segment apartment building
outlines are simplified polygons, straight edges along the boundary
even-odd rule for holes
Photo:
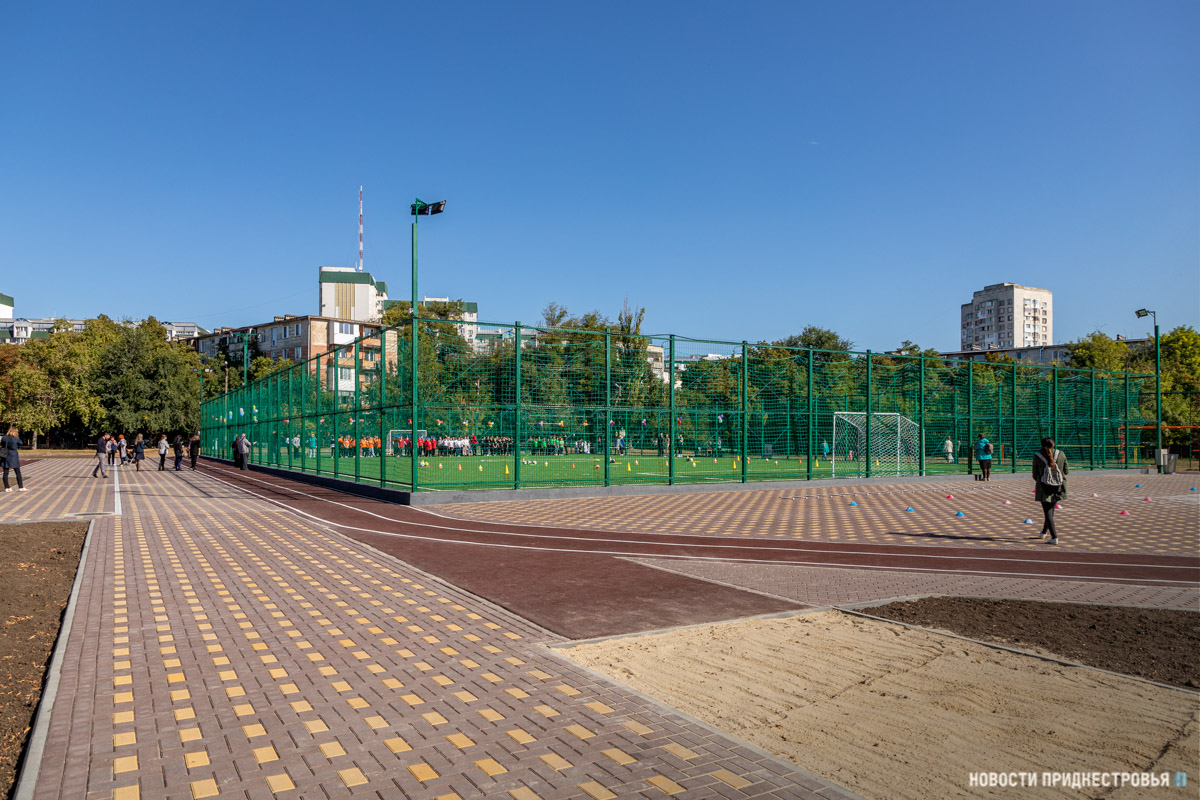
[[[316,362],[309,360],[320,355],[338,352],[337,381],[339,390],[352,393],[355,383],[353,340],[364,337],[359,347],[362,376],[376,370],[383,359],[389,368],[396,365],[397,341],[394,331],[386,331],[386,349],[382,348],[379,324],[369,325],[356,320],[315,316],[283,315],[261,324],[236,328],[223,327],[195,338],[190,342],[205,361],[221,352],[227,352],[230,364],[241,365],[243,346],[242,337],[255,346],[260,354],[276,359],[287,359],[297,363],[309,362],[309,371],[316,370]],[[334,379],[332,358],[323,362],[326,370],[325,380],[332,386]]]
[[[960,306],[961,346],[962,351],[1048,346],[1053,344],[1053,324],[1052,291],[1010,283],[997,283],[974,292],[971,302]]]

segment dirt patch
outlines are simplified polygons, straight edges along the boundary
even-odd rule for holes
[[[88,524],[77,522],[47,522],[16,525],[0,525],[0,646],[0,797],[8,796],[41,692],[43,679],[71,590]]]
[[[1190,611],[955,597],[935,597],[862,609],[864,613],[1032,651],[1124,674],[1192,689],[1200,689],[1200,613]]]
[[[755,619],[577,645],[563,651],[568,657],[869,798],[893,800],[996,796],[996,790],[970,786],[970,775],[979,772],[1153,772],[1193,771],[1200,742],[1200,706],[1195,695],[1078,667],[1071,667],[886,622],[830,611],[776,619]],[[1037,788],[1025,797],[1081,797],[1077,790]],[[1145,789],[1125,787],[1105,794],[1106,799],[1144,797]]]

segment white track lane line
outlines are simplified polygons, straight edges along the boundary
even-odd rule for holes
[[[631,558],[666,558],[680,560],[726,561],[736,563],[769,564],[779,566],[816,566],[981,575],[1030,578],[1057,578],[1085,580],[1087,576],[924,567],[910,567],[817,561],[779,560],[667,554],[649,554],[610,550],[594,550],[483,542],[474,542],[385,531],[349,525],[320,517],[206,473],[209,479],[300,515],[334,527],[393,538],[494,548],[601,555]],[[934,556],[846,551],[829,551],[765,547],[755,549],[778,550],[786,552],[840,552],[846,554],[894,556],[959,560],[1003,560],[1024,563],[1054,563],[1080,565],[1080,562],[1033,561],[1017,559],[979,559],[972,556]],[[600,540],[575,537],[555,537],[439,526],[421,525],[429,528],[487,535],[500,535],[573,541],[595,541],[670,546],[662,543],[609,539]],[[285,489],[312,499],[340,506],[381,519],[402,524],[417,524],[394,519],[262,481],[256,481],[277,489]],[[1096,581],[1143,583],[1147,582],[1195,585],[1196,581],[1150,578],[1125,578],[1093,577]],[[1191,569],[1195,568],[1132,564],[1106,564],[1082,562],[1083,566],[1112,566],[1149,567],[1153,569]],[[700,545],[682,545],[693,548],[744,549],[736,545]]]

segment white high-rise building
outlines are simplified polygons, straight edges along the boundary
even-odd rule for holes
[[[1010,283],[1000,283],[986,286],[973,294],[972,301],[961,306],[960,320],[961,330],[961,349],[965,351],[1020,347],[1047,346],[1053,344],[1053,322],[1052,291]]]

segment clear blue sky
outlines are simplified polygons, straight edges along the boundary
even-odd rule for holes
[[[421,224],[421,292],[475,300],[484,320],[534,322],[547,301],[615,316],[625,298],[647,309],[644,331],[755,340],[780,338],[813,324],[833,329],[862,348],[891,349],[905,339],[944,350],[958,346],[958,306],[985,284],[1010,281],[1054,290],[1058,342],[1091,332],[1145,334],[1132,310],[1155,307],[1165,328],[1200,320],[1200,5],[1195,2],[793,2],[111,3],[11,2],[0,7],[0,291],[16,297],[18,316],[154,316],[214,326],[252,324],[278,313],[316,313],[318,265],[351,265],[357,256],[357,191],[366,186],[366,268],[408,298],[411,199],[448,200],[447,212]]]

